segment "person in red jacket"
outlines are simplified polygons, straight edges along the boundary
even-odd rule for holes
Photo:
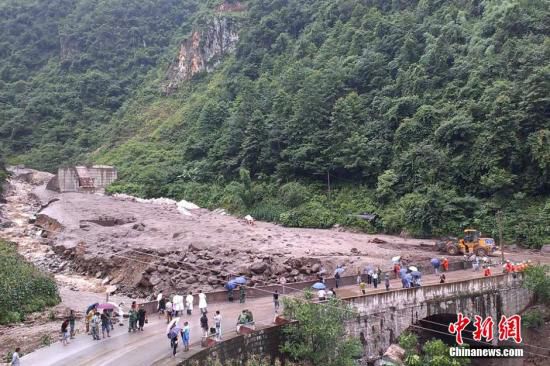
[[[510,261],[508,259],[505,264],[504,269],[506,273],[510,273],[513,272],[514,268],[514,267]]]
[[[491,276],[491,272],[490,267],[487,266],[484,271],[484,276],[487,277]]]
[[[443,258],[442,264],[442,268],[444,272],[448,271],[449,263],[448,259],[447,258]]]

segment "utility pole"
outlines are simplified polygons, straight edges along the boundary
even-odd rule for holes
[[[505,262],[504,251],[503,239],[502,228],[502,213],[500,209],[497,213],[496,217],[497,219],[497,224],[499,232],[499,241],[501,253],[501,258],[503,264]]]

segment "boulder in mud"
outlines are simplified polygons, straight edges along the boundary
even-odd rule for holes
[[[185,278],[184,282],[187,284],[192,284],[197,282],[197,278],[194,276],[190,276],[186,278]]]
[[[154,273],[153,273],[149,279],[149,283],[153,286],[157,286],[160,282],[161,284],[162,279],[158,273],[156,272]]]
[[[263,262],[257,262],[253,263],[250,267],[250,271],[256,274],[263,274],[268,268],[268,267],[267,263]]]
[[[374,363],[380,366],[390,364],[398,366],[405,365],[404,361],[405,355],[405,350],[396,344],[392,344],[386,351],[381,359]]]

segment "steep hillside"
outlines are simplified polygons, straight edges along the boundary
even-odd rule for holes
[[[159,0],[101,1],[93,0],[0,0],[0,137],[3,154],[17,156],[17,160],[42,169],[52,170],[60,164],[83,160],[84,155],[100,146],[103,141],[102,127],[110,122],[113,115],[162,62],[166,50],[173,51],[172,37],[178,38],[190,30],[191,15],[196,13],[199,1]]]
[[[550,14],[547,1],[458,1],[293,0],[210,1],[193,14],[193,21],[178,23],[187,11],[180,2],[156,1],[179,11],[179,17],[163,12],[161,18],[168,32],[143,28],[144,37],[160,37],[154,47],[166,56],[142,69],[121,66],[142,50],[142,42],[111,45],[121,56],[105,59],[105,54],[86,52],[88,62],[109,64],[104,75],[109,85],[126,81],[125,93],[112,104],[109,92],[100,82],[94,89],[79,87],[81,101],[100,100],[100,115],[78,120],[76,129],[55,115],[46,121],[31,119],[42,132],[27,132],[28,123],[20,123],[22,131],[12,128],[21,114],[10,115],[2,136],[24,143],[30,133],[35,147],[30,153],[13,142],[10,153],[39,167],[54,167],[60,160],[59,150],[75,160],[94,150],[90,159],[116,164],[123,180],[111,189],[146,196],[166,196],[190,199],[208,208],[222,205],[235,211],[293,226],[329,227],[336,223],[389,232],[406,231],[414,235],[458,234],[465,225],[473,225],[496,236],[496,213],[501,210],[505,239],[537,246],[550,239],[550,157],[549,42]],[[56,77],[76,74],[61,72],[64,63],[59,55],[42,67],[58,71],[54,79],[42,71],[36,85],[58,85]],[[73,107],[40,99],[34,105],[72,115]],[[137,24],[157,24],[148,12],[160,11],[153,6],[140,12],[135,5]],[[367,223],[351,215],[375,211],[381,219]],[[89,25],[102,13],[89,15]],[[3,80],[15,89],[16,80]],[[25,105],[22,115],[33,109]]]

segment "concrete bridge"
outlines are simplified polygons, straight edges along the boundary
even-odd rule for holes
[[[526,289],[522,287],[522,275],[518,274],[517,278],[507,274],[488,277],[483,277],[444,284],[427,285],[422,287],[385,292],[374,295],[359,296],[346,299],[360,314],[355,321],[349,322],[348,329],[352,335],[362,340],[366,356],[370,359],[379,358],[392,343],[396,343],[399,335],[409,328],[421,325],[435,329],[439,327],[439,331],[447,332],[446,327],[451,322],[455,322],[459,312],[470,318],[472,327],[475,314],[484,317],[491,316],[495,324],[493,334],[498,335],[497,326],[502,314],[508,316],[522,312],[529,304],[532,299],[532,294]],[[497,344],[498,336],[492,343]]]
[[[494,335],[498,334],[496,327],[501,315],[513,315],[521,312],[528,306],[532,298],[532,294],[522,286],[522,275],[518,274],[518,278],[505,274],[488,277],[479,277],[482,273],[468,271],[470,278],[443,284],[430,284],[419,288],[403,289],[394,289],[388,292],[382,291],[365,295],[343,298],[357,311],[358,316],[346,324],[351,335],[360,339],[364,347],[364,354],[372,361],[379,359],[390,345],[397,342],[397,338],[406,330],[419,326],[440,332],[440,336],[448,335],[448,323],[456,321],[457,313],[460,312],[471,318],[470,330],[463,333],[465,340],[472,337],[471,332],[475,314],[483,317],[492,316],[495,323]],[[234,337],[209,348],[202,349],[177,365],[185,366],[206,365],[209,357],[225,362],[229,360],[244,361],[254,355],[278,360],[283,356],[278,350],[284,336],[281,330],[284,324],[265,328],[251,334]],[[443,325],[438,327],[433,325],[439,323]]]

